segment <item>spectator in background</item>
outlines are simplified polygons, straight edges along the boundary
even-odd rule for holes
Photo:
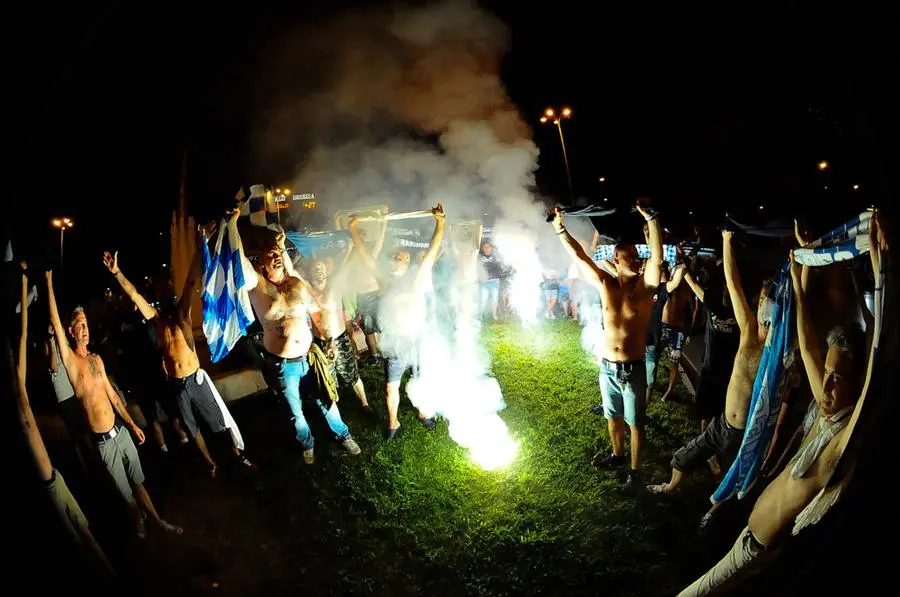
[[[488,242],[483,242],[479,256],[479,263],[478,278],[480,291],[479,296],[479,315],[484,316],[485,310],[489,308],[493,322],[499,321],[498,313],[500,289],[500,284],[503,271],[502,265],[495,254],[493,245]]]

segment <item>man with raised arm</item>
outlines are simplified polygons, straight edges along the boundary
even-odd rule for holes
[[[310,314],[313,322],[314,340],[332,362],[331,371],[339,387],[351,387],[359,400],[365,413],[370,416],[375,413],[368,403],[364,385],[360,376],[354,346],[344,323],[342,299],[348,276],[353,269],[347,262],[352,252],[348,252],[336,273],[329,275],[325,261],[314,259],[310,265],[312,294],[321,309]]]
[[[776,556],[782,544],[791,533],[798,518],[828,483],[851,438],[859,417],[871,377],[874,341],[867,351],[865,334],[857,327],[834,327],[827,333],[827,351],[823,358],[810,311],[801,266],[793,261],[791,273],[796,302],[798,342],[800,353],[819,412],[800,448],[785,468],[763,491],[755,503],[747,524],[728,554],[700,578],[680,593],[679,597],[727,594],[746,577],[757,572]],[[877,212],[872,219],[870,231],[870,256],[876,277],[880,269],[881,253],[889,248]],[[876,286],[876,293],[883,291]]]
[[[157,340],[162,357],[162,370],[166,377],[166,385],[174,398],[183,422],[200,453],[210,468],[211,476],[216,477],[217,466],[198,427],[194,413],[195,408],[214,434],[228,433],[228,429],[235,426],[225,405],[217,401],[212,379],[201,368],[194,341],[191,322],[191,310],[193,293],[199,268],[199,251],[197,251],[189,268],[177,305],[162,301],[158,309],[149,304],[120,270],[118,262],[118,251],[113,254],[105,252],[103,258],[104,264],[139,310],[146,321],[155,325]],[[235,435],[229,434],[227,440],[238,463],[248,468],[255,468],[237,446]],[[200,242],[205,242],[205,235]]]
[[[70,492],[62,475],[52,465],[32,411],[26,387],[27,356],[28,300],[27,264],[22,261],[21,328],[17,366],[18,402],[20,422],[37,466],[37,471],[49,497],[59,515],[65,529],[71,538],[77,545],[85,547],[104,573],[114,573],[104,553],[89,529],[89,523],[75,499]]]
[[[357,309],[369,354],[368,358],[369,364],[377,364],[381,358],[378,342],[378,335],[380,331],[378,327],[378,315],[381,296],[381,290],[377,279],[365,264],[358,262],[356,268]],[[377,260],[383,248],[387,230],[387,221],[382,219],[378,237],[372,244],[371,253],[373,258]]]
[[[250,300],[263,328],[263,360],[277,381],[280,393],[284,396],[292,413],[296,436],[302,447],[304,462],[309,465],[314,463],[314,439],[302,408],[303,395],[313,400],[338,440],[351,455],[360,455],[360,449],[341,417],[337,404],[337,391],[326,357],[314,342],[307,318],[308,313],[317,314],[320,309],[312,296],[309,285],[295,270],[285,247],[285,235],[282,231],[268,241],[263,250],[259,271],[255,270],[243,253],[245,284],[250,291]]]
[[[600,290],[603,318],[603,358],[601,364],[599,383],[613,452],[605,456],[599,453],[594,458],[594,464],[602,469],[625,466],[625,425],[629,425],[631,433],[631,458],[628,480],[629,485],[639,484],[639,470],[641,450],[644,438],[644,425],[646,406],[645,332],[650,318],[654,295],[660,282],[663,249],[661,231],[657,214],[646,211],[638,201],[637,209],[647,222],[651,254],[644,267],[643,276],[638,273],[640,266],[636,246],[620,242],[615,248],[613,264],[616,271],[615,277],[597,266],[578,242],[565,228],[561,211],[557,207],[553,222],[564,248],[579,265],[584,281],[591,284]]]
[[[137,533],[142,539],[145,535],[145,515],[149,515],[162,530],[182,534],[182,529],[163,520],[157,512],[143,484],[145,479],[136,446],[132,440],[132,433],[142,445],[145,439],[143,432],[130,417],[119,395],[112,387],[106,373],[102,359],[97,355],[88,351],[89,335],[88,321],[83,308],[77,307],[70,316],[68,332],[75,344],[74,351],[65,340],[65,332],[58,311],[53,285],[52,271],[47,271],[48,301],[51,322],[59,342],[60,356],[77,398],[81,403],[88,421],[88,425],[97,444],[101,457],[117,488],[128,504],[135,518]],[[134,493],[143,510],[143,514],[138,508]],[[116,420],[117,415],[125,425],[120,425]]]
[[[429,247],[418,268],[410,269],[410,252],[400,249],[393,252],[387,272],[382,271],[359,235],[357,218],[351,217],[349,227],[355,247],[360,257],[375,275],[382,290],[381,307],[379,311],[379,325],[382,331],[381,348],[386,357],[385,365],[388,423],[384,439],[393,439],[400,428],[398,413],[400,399],[399,390],[402,377],[408,367],[413,367],[414,374],[418,374],[419,342],[427,324],[424,285],[437,257],[444,232],[445,216],[442,205],[438,204],[432,211],[435,221],[435,228]],[[418,418],[426,429],[435,429],[434,420],[419,411]]]
[[[683,261],[674,267],[671,277],[665,282],[666,297],[661,314],[660,335],[661,341],[659,349],[668,349],[672,360],[668,385],[662,397],[663,402],[668,401],[670,394],[674,389],[680,364],[682,351],[689,322],[688,317],[693,295],[689,286],[682,283],[686,269]]]
[[[699,435],[674,453],[671,463],[672,471],[670,482],[647,487],[653,493],[672,494],[682,481],[684,474],[704,465],[714,456],[723,470],[730,468],[740,449],[760,360],[769,331],[774,304],[774,300],[769,295],[772,290],[771,280],[764,280],[754,312],[745,296],[732,244],[733,231],[723,230],[723,269],[728,293],[740,333],[739,342],[727,388],[724,411],[711,421]],[[715,506],[703,518],[701,524],[705,527],[714,511]],[[701,299],[706,296],[703,290],[697,286]]]

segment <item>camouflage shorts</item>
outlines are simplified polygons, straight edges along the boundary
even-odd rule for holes
[[[359,374],[355,349],[352,341],[348,333],[344,333],[333,339],[333,348],[335,355],[335,360],[331,362],[331,374],[340,387],[352,386],[359,378]],[[326,342],[316,337],[315,342],[325,351],[326,349]]]

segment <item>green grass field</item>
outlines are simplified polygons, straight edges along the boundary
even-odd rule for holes
[[[609,450],[605,421],[587,410],[599,401],[597,369],[580,346],[580,326],[574,322],[550,322],[528,331],[511,324],[488,327],[483,336],[508,406],[501,416],[521,445],[517,460],[503,470],[481,471],[449,437],[445,421],[432,433],[418,425],[408,400],[401,403],[403,429],[395,442],[380,440],[384,423],[383,376],[379,367],[362,370],[370,399],[380,415],[377,421],[364,419],[353,396],[342,398],[342,412],[364,453],[354,459],[326,440],[322,425],[312,427],[318,438],[316,466],[304,467],[284,407],[269,395],[246,400],[232,408],[244,434],[250,456],[261,464],[257,474],[209,481],[198,464],[178,465],[157,474],[156,495],[161,494],[165,515],[187,527],[179,540],[157,539],[157,547],[148,546],[150,581],[177,594],[211,594],[472,595],[570,594],[643,595],[674,594],[710,563],[710,544],[699,539],[696,527],[714,484],[707,470],[692,477],[676,499],[627,490],[621,473],[594,470],[589,459],[598,449]],[[699,431],[686,406],[655,401],[650,405],[644,478],[655,483],[666,478],[671,453]],[[669,371],[664,363],[657,372],[661,380]]]

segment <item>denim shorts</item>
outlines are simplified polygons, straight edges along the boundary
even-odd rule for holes
[[[645,359],[622,363],[614,362],[603,359],[600,365],[599,383],[603,402],[604,416],[608,419],[625,419],[626,423],[633,426],[644,424],[646,412],[646,392],[647,384]]]

